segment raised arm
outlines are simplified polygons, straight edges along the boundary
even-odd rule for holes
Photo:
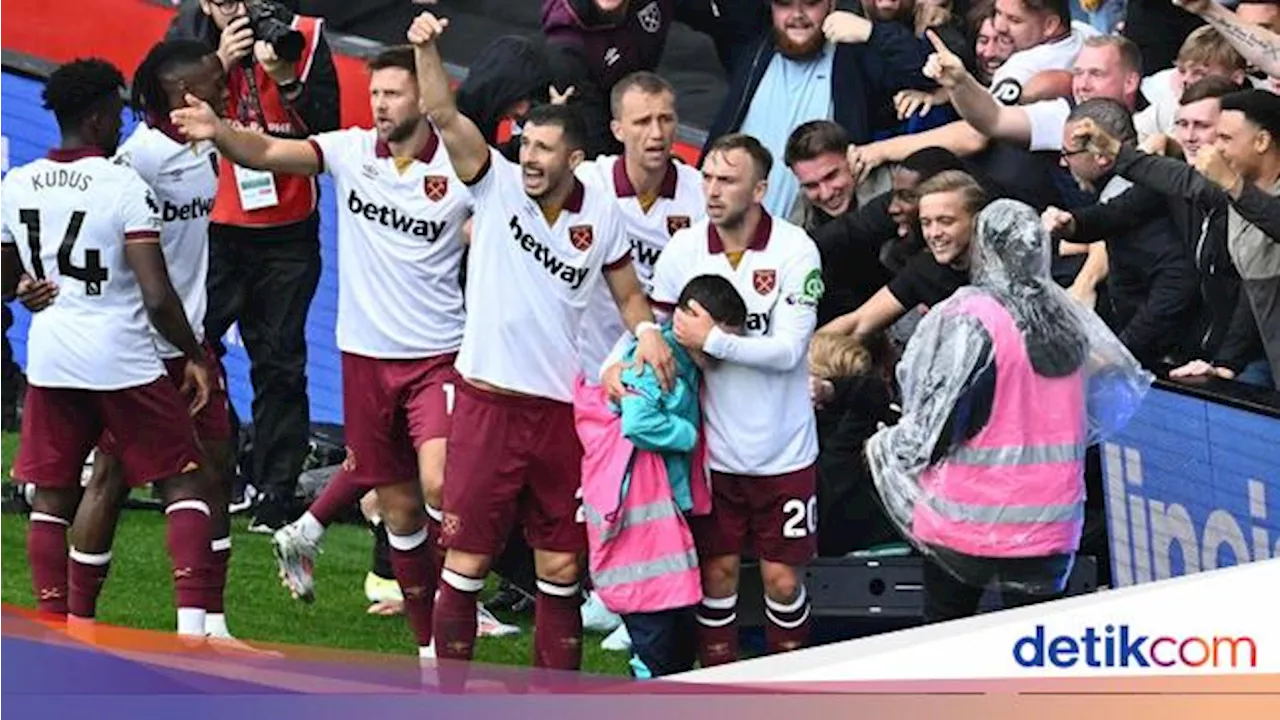
[[[1031,135],[1031,124],[1025,110],[1021,107],[1003,105],[966,70],[961,59],[944,44],[935,31],[930,30],[925,33],[936,51],[928,57],[924,70],[925,76],[935,80],[948,92],[952,106],[976,131],[989,137],[1016,143],[1024,146],[1030,143]]]
[[[424,12],[415,19],[408,32],[408,41],[414,45],[417,76],[422,106],[442,137],[456,174],[465,184],[475,181],[487,167],[490,151],[483,135],[474,123],[458,111],[448,75],[445,70],[435,41],[448,26],[448,19],[435,17],[432,13]]]
[[[322,171],[321,159],[308,140],[276,138],[256,131],[235,128],[217,116],[209,104],[189,94],[185,97],[188,106],[171,111],[171,120],[190,140],[212,140],[222,154],[235,164],[243,167],[286,174],[315,175]]]
[[[1280,76],[1280,36],[1263,27],[1242,21],[1234,12],[1212,0],[1181,0],[1174,3],[1189,12],[1199,15],[1216,28],[1247,61],[1273,77]]]

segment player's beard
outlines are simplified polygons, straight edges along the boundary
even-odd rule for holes
[[[731,232],[740,229],[743,225],[750,206],[746,206],[730,214],[724,215],[720,221],[715,223],[717,229]]]
[[[393,126],[386,136],[383,140],[388,143],[402,143],[408,140],[417,129],[420,119],[415,117]]]
[[[825,45],[825,38],[822,32],[816,28],[807,42],[798,43],[791,40],[784,30],[774,29],[774,37],[779,53],[788,58],[798,60],[812,57]]]

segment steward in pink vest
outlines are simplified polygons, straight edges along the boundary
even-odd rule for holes
[[[926,621],[949,619],[974,614],[984,591],[993,580],[1003,593],[1006,607],[1051,598],[1063,593],[1078,548],[1084,516],[1084,459],[1086,447],[1124,426],[1153,380],[1094,314],[1073,301],[1049,276],[1050,241],[1033,209],[1013,200],[996,200],[979,214],[970,257],[972,282],[929,313],[911,338],[898,369],[903,393],[903,416],[898,425],[881,430],[867,442],[867,455],[876,485],[890,515],[926,556],[924,583]]]

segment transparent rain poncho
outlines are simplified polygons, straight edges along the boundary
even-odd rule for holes
[[[994,498],[995,506],[983,505],[984,516],[968,525],[970,532],[987,537],[995,551],[977,555],[923,540],[914,530],[924,504],[931,510],[955,495],[973,495],[973,490],[940,487],[951,475],[925,471],[959,452],[963,444],[954,434],[944,439],[949,421],[979,377],[995,362],[992,339],[978,319],[959,308],[963,299],[979,293],[995,299],[1012,317],[1037,375],[1060,379],[1082,369],[1086,446],[1097,443],[1119,432],[1136,412],[1154,380],[1095,313],[1074,301],[1050,276],[1051,242],[1034,210],[1021,202],[1004,199],[992,202],[980,213],[970,250],[971,283],[934,308],[923,319],[910,340],[896,371],[902,393],[902,418],[896,425],[880,429],[867,443],[866,454],[875,484],[890,517],[913,544],[963,583],[1043,595],[1062,591],[1071,571],[1083,518],[1072,513],[1074,544],[1065,552],[1027,555],[1046,517],[1043,507],[1027,507],[1027,477],[1015,463],[986,466],[968,473],[969,484],[977,477],[986,498]],[[1062,413],[1064,424],[1079,418],[1078,413]],[[1055,407],[1044,407],[1037,415],[1055,413]],[[1078,496],[1083,498],[1083,475]]]

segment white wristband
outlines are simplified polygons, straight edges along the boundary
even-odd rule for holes
[[[657,323],[650,321],[642,321],[635,326],[634,332],[634,336],[638,339],[642,333],[651,330],[661,332],[661,328]]]

